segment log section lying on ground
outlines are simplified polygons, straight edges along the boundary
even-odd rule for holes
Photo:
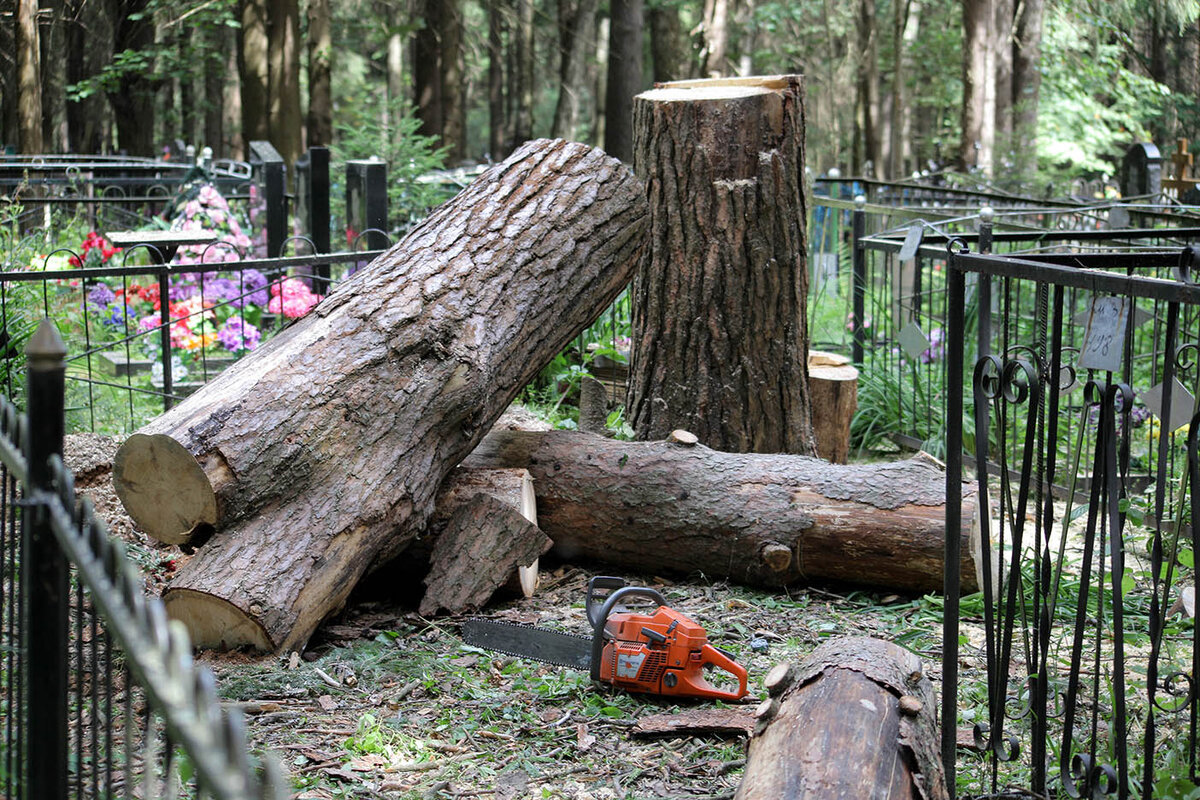
[[[503,163],[488,171],[310,313],[126,442],[113,476],[127,508],[138,523],[168,521],[176,534],[211,524],[218,532],[182,569],[163,597],[170,614],[186,623],[197,645],[290,649],[301,647],[322,619],[339,608],[369,564],[402,550],[425,522],[446,474],[473,449],[523,386],[611,301],[628,281],[645,247],[646,203],[642,187],[627,168],[598,150],[574,143],[541,140],[525,144]],[[213,499],[145,517],[136,509],[173,507],[178,497],[206,497]],[[213,509],[212,519],[186,516],[193,508]],[[155,470],[128,471],[153,455]],[[169,439],[179,447],[154,447]]]
[[[780,664],[767,675],[766,682],[770,697],[757,708],[759,723],[749,747],[744,777],[735,800],[825,800],[829,798],[887,798],[891,800],[948,800],[940,759],[933,690],[918,657],[895,644],[869,638],[849,637],[823,643],[800,667]]]
[[[566,558],[582,557],[640,571],[701,572],[710,578],[775,587],[806,581],[843,581],[916,592],[942,592],[945,476],[941,464],[924,455],[897,462],[863,465],[835,465],[812,457],[776,454],[737,454],[714,451],[701,445],[665,442],[623,442],[577,432],[492,431],[463,463],[471,467],[526,467],[533,476],[537,490],[539,527],[554,540],[556,552]],[[964,483],[961,575],[964,591],[976,591],[981,577],[974,489]]]

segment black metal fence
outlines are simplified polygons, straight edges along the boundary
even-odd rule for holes
[[[983,594],[969,610],[959,605],[958,537],[947,537],[942,716],[943,758],[951,788],[959,765],[955,732],[970,725],[986,760],[970,773],[997,794],[1014,786],[1039,796],[1196,797],[1200,686],[1200,639],[1192,601],[1200,514],[1197,396],[1200,341],[1200,288],[1194,280],[1193,250],[1003,255],[974,254],[955,241],[945,261],[947,530],[961,529],[963,475],[973,474],[980,498],[982,538],[995,561],[983,564]],[[1147,380],[1158,389],[1144,394],[1153,416],[1139,425],[1136,382]],[[997,297],[1029,300],[1002,306],[994,327],[986,323]],[[1149,464],[1150,489],[1137,484],[1137,458]],[[1148,452],[1139,453],[1138,434],[1150,427]],[[1073,488],[1060,500],[1053,488],[1062,484]],[[964,454],[973,454],[975,469],[968,471]]]
[[[126,559],[122,542],[109,539],[103,522],[95,517],[88,501],[77,501],[72,474],[62,464],[64,347],[49,321],[40,326],[28,349],[28,418],[0,397],[0,651],[0,793],[13,800],[63,800],[70,798],[210,797],[219,800],[274,800],[286,796],[287,787],[272,759],[253,757],[240,716],[218,704],[213,674],[194,665],[185,629],[168,621],[161,601],[145,594],[139,571]]]

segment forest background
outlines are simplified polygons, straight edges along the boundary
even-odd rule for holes
[[[810,170],[892,179],[946,169],[978,174],[1002,188],[1036,194],[1069,191],[1068,181],[1112,177],[1127,146],[1136,141],[1155,141],[1167,153],[1177,137],[1194,138],[1200,117],[1200,1],[1187,0],[493,0],[0,0],[0,147],[18,153],[113,153],[180,158],[179,143],[212,147],[215,157],[244,158],[247,141],[269,139],[290,163],[309,145],[332,145],[340,158],[379,156],[396,165],[434,166],[498,160],[527,138],[552,135],[593,143],[624,159],[631,158],[631,97],[658,81],[725,75],[801,73],[806,77],[807,160]]]

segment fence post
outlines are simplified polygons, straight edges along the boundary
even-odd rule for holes
[[[67,560],[56,542],[44,507],[35,504],[26,508],[24,518],[22,591],[26,593],[27,615],[23,634],[27,645],[28,708],[29,798],[52,800],[67,797],[67,741],[68,613],[69,601]],[[53,489],[49,461],[50,455],[62,455],[64,432],[64,385],[66,348],[52,321],[44,318],[26,348],[28,392],[27,399],[29,430],[27,449],[28,478],[27,497]]]
[[[308,227],[316,253],[330,253],[330,150],[323,146],[309,147],[309,161],[308,178],[309,182]],[[316,266],[315,274],[319,281],[315,289],[322,294],[327,293],[330,285],[331,269],[329,263]]]
[[[356,236],[372,230],[363,242],[367,250],[383,249],[386,245],[388,206],[386,175],[386,161],[377,158],[346,161],[346,223]]]
[[[265,203],[266,207],[267,258],[278,258],[282,251],[283,243],[287,237],[287,206],[285,164],[282,157],[269,141],[256,140],[251,142],[251,163],[261,167]]]
[[[855,198],[855,209],[852,213],[852,293],[853,329],[852,362],[861,365],[864,357],[866,272],[865,251],[860,241],[865,235],[865,213],[866,197],[858,194]]]

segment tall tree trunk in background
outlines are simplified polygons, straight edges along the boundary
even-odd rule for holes
[[[101,4],[90,0],[73,0],[68,8],[71,21],[68,28],[67,61],[67,83],[77,83],[100,73],[108,64],[114,51],[113,20]],[[67,103],[67,113],[70,151],[83,154],[97,154],[107,151],[109,143],[105,134],[111,124],[111,108],[103,92],[95,92],[85,98]]]
[[[247,140],[242,129],[243,89],[241,81],[239,35],[228,28],[222,35],[225,46],[225,66],[226,74],[236,79],[225,81],[225,87],[222,120],[223,149],[228,157],[245,159],[247,152]]]
[[[461,0],[442,0],[440,39],[440,72],[443,119],[442,141],[447,148],[447,162],[453,165],[464,159],[466,146],[465,91],[462,44],[463,34],[463,21]]]
[[[859,0],[857,26],[858,60],[856,90],[856,155],[853,171],[857,174],[873,176],[880,167],[880,148],[878,78],[877,55],[879,40],[875,0]]]
[[[204,88],[203,145],[211,148],[216,158],[230,157],[225,142],[224,117],[225,113],[225,87],[226,77],[225,68],[228,43],[228,26],[221,25],[204,27],[202,34],[203,82]]]
[[[604,150],[629,164],[633,158],[633,97],[643,89],[642,55],[643,51],[643,0],[610,0],[611,18],[605,125]]]
[[[513,146],[533,138],[534,56],[534,0],[516,0],[517,15],[516,19],[514,57],[514,70],[510,78],[513,88],[514,111],[513,120]]]
[[[181,137],[186,144],[197,145],[198,135],[198,104],[193,82],[190,75],[185,75],[179,79],[180,105],[180,121]],[[181,64],[191,64],[191,58],[190,54],[192,34],[192,27],[182,25],[178,27],[176,43]],[[196,151],[199,156],[200,146],[196,146]]]
[[[414,89],[416,101],[416,113],[420,123],[417,131],[424,136],[441,137],[444,126],[444,115],[440,66],[441,50],[439,38],[441,26],[442,5],[440,0],[419,0],[417,11],[423,23],[414,37]]]
[[[38,0],[17,0],[16,33],[15,37],[17,64],[18,96],[17,100],[19,135],[18,144],[20,152],[26,154],[44,153],[40,67],[40,40],[37,20]]]
[[[269,129],[272,143],[284,159],[289,169],[300,156],[303,149],[304,120],[301,112],[300,91],[300,13],[298,0],[270,0],[269,9],[268,43],[269,81],[268,85],[270,114]]]
[[[654,82],[664,82],[680,80],[690,76],[686,69],[683,44],[684,40],[679,8],[673,4],[655,3],[648,10],[648,20],[650,27],[650,45],[652,64],[652,77]]]
[[[1013,115],[1013,53],[1015,0],[993,0],[993,24],[990,34],[993,65],[991,72],[994,83],[994,125],[993,170],[997,170],[1003,163],[1012,163],[1014,122]]]
[[[126,73],[121,79],[117,88],[108,94],[113,111],[119,149],[131,155],[144,156],[155,156],[155,81],[141,73]],[[149,0],[121,0],[113,16],[113,52],[119,53],[126,50],[141,51],[149,49],[155,43],[155,31],[152,20],[147,12]]]
[[[18,105],[17,53],[15,24],[16,16],[16,0],[0,0],[0,145],[16,145],[19,140]]]
[[[389,129],[397,131],[406,112],[405,96],[404,51],[404,35],[401,29],[399,14],[400,9],[393,3],[379,3],[377,7],[377,13],[381,14],[386,21],[388,31],[386,59],[387,116]]]
[[[758,26],[754,24],[755,0],[741,0],[736,15],[736,22],[742,34],[738,47],[736,74],[740,76],[750,76],[754,74],[754,66],[753,55],[756,48],[756,42],[759,30]]]
[[[611,22],[608,16],[598,19],[594,61],[589,63],[589,83],[595,87],[593,95],[596,99],[596,108],[591,141],[598,144],[604,141],[607,106],[607,87]]]
[[[499,161],[506,157],[508,150],[506,145],[508,125],[504,90],[505,64],[504,34],[506,29],[505,14],[511,12],[511,6],[508,0],[495,0],[488,4],[488,75],[489,149],[490,158],[494,161]]]
[[[960,120],[961,137],[957,161],[957,167],[965,171],[977,166],[983,166],[984,112],[986,100],[986,73],[990,0],[962,0],[963,39],[962,52],[962,73],[963,95]]]
[[[309,146],[327,146],[333,144],[333,108],[331,82],[333,53],[332,36],[332,21],[330,0],[309,0],[307,15],[308,26],[307,43],[308,67],[308,98],[307,133]],[[394,99],[392,95],[392,45],[389,37],[388,72],[389,102]]]
[[[1025,180],[1031,177],[1036,167],[1036,135],[1037,131],[1041,76],[1040,65],[1045,0],[1022,0],[1018,5],[1014,28],[1012,89],[1014,113],[1013,133],[1016,170]]]
[[[66,111],[66,35],[65,0],[42,0],[43,22],[40,29],[43,144],[47,152],[64,153],[68,150]]]
[[[718,77],[727,74],[727,62],[729,35],[730,0],[706,0],[704,8],[703,30],[704,42],[702,73],[705,77]]]
[[[892,96],[890,127],[890,138],[888,150],[888,163],[884,175],[891,180],[898,180],[904,176],[904,137],[907,106],[905,94],[905,66],[907,47],[906,31],[911,4],[911,0],[893,0],[893,53],[894,59],[891,90]]]
[[[559,92],[551,136],[574,140],[578,139],[582,108],[588,95],[586,63],[588,51],[594,41],[595,18],[598,4],[597,0],[558,0],[560,44],[561,58]]]
[[[238,55],[241,92],[242,126],[243,150],[248,154],[250,141],[270,139],[269,115],[268,10],[267,0],[241,0],[240,13],[240,33]]]

